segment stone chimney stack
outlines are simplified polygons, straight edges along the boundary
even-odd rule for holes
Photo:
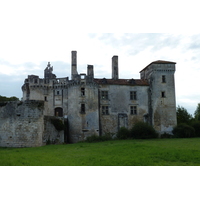
[[[113,56],[112,59],[112,79],[117,80],[119,78],[118,71],[118,56]]]
[[[76,76],[77,74],[78,76],[77,67],[77,51],[72,51],[71,54],[72,54],[71,61],[71,79],[73,80]]]
[[[93,65],[88,65],[87,72],[88,77],[89,77],[93,79],[94,77]]]

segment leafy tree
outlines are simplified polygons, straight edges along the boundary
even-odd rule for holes
[[[177,124],[185,123],[186,124],[190,124],[190,123],[193,118],[191,114],[189,114],[187,110],[183,107],[178,106],[176,111],[177,115]]]
[[[195,111],[194,116],[196,120],[200,121],[200,104],[199,102]]]
[[[18,98],[14,96],[10,97],[2,96],[0,94],[0,99],[1,103],[3,101],[19,101],[19,99]]]

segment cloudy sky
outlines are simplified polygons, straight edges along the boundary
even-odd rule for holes
[[[7,96],[13,96],[22,97],[21,87],[26,77],[31,74],[38,75],[43,79],[43,72],[49,60],[54,67],[54,73],[59,77],[70,77],[71,50],[76,50],[78,54],[78,73],[86,73],[88,64],[93,64],[96,78],[111,78],[111,59],[113,55],[119,55],[119,68],[120,78],[140,78],[139,71],[152,62],[158,60],[164,60],[176,62],[176,91],[177,105],[184,106],[192,115],[200,101],[200,92],[199,88],[200,78],[200,33],[196,28],[196,24],[194,19],[198,18],[198,8],[193,1],[183,1],[180,8],[179,1],[171,1],[163,2],[154,0],[150,1],[144,1],[142,0],[138,3],[126,0],[122,1],[90,1],[92,0],[79,1],[75,0],[69,1],[58,0],[54,1],[31,1],[25,0],[13,1],[15,0],[6,1],[0,0],[0,95]]]

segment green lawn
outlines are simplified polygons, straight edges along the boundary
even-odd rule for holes
[[[195,165],[200,166],[200,138],[193,138],[189,139],[165,139],[143,140],[118,140],[95,143],[82,143],[62,145],[50,145],[41,147],[29,148],[0,148],[0,166],[193,166]]]

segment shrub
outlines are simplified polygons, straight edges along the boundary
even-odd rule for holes
[[[183,124],[179,124],[175,127],[174,127],[173,131],[172,131],[175,137],[180,138],[187,138],[194,137],[195,135],[195,129],[192,127],[186,124],[182,123]]]
[[[196,121],[192,122],[191,126],[195,129],[195,135],[196,137],[200,137],[200,121]]]
[[[109,140],[110,140],[113,138],[109,135],[98,136],[96,135],[90,135],[92,136],[88,136],[86,139],[86,142],[92,143],[93,142],[101,142]]]
[[[126,128],[125,127],[121,127],[117,133],[117,135],[116,135],[118,139],[126,139],[130,138],[130,130],[129,130]]]
[[[53,118],[52,117],[51,122],[54,126],[56,129],[57,130],[59,131],[64,130],[65,127],[63,122],[62,121],[62,120],[56,118]]]
[[[167,138],[173,138],[174,136],[173,135],[168,133],[163,133],[165,134],[161,134],[161,137],[162,139]]]
[[[133,127],[131,130],[131,137],[135,139],[144,139],[157,138],[158,136],[157,132],[155,130],[152,126],[147,123],[143,122],[137,122]]]

